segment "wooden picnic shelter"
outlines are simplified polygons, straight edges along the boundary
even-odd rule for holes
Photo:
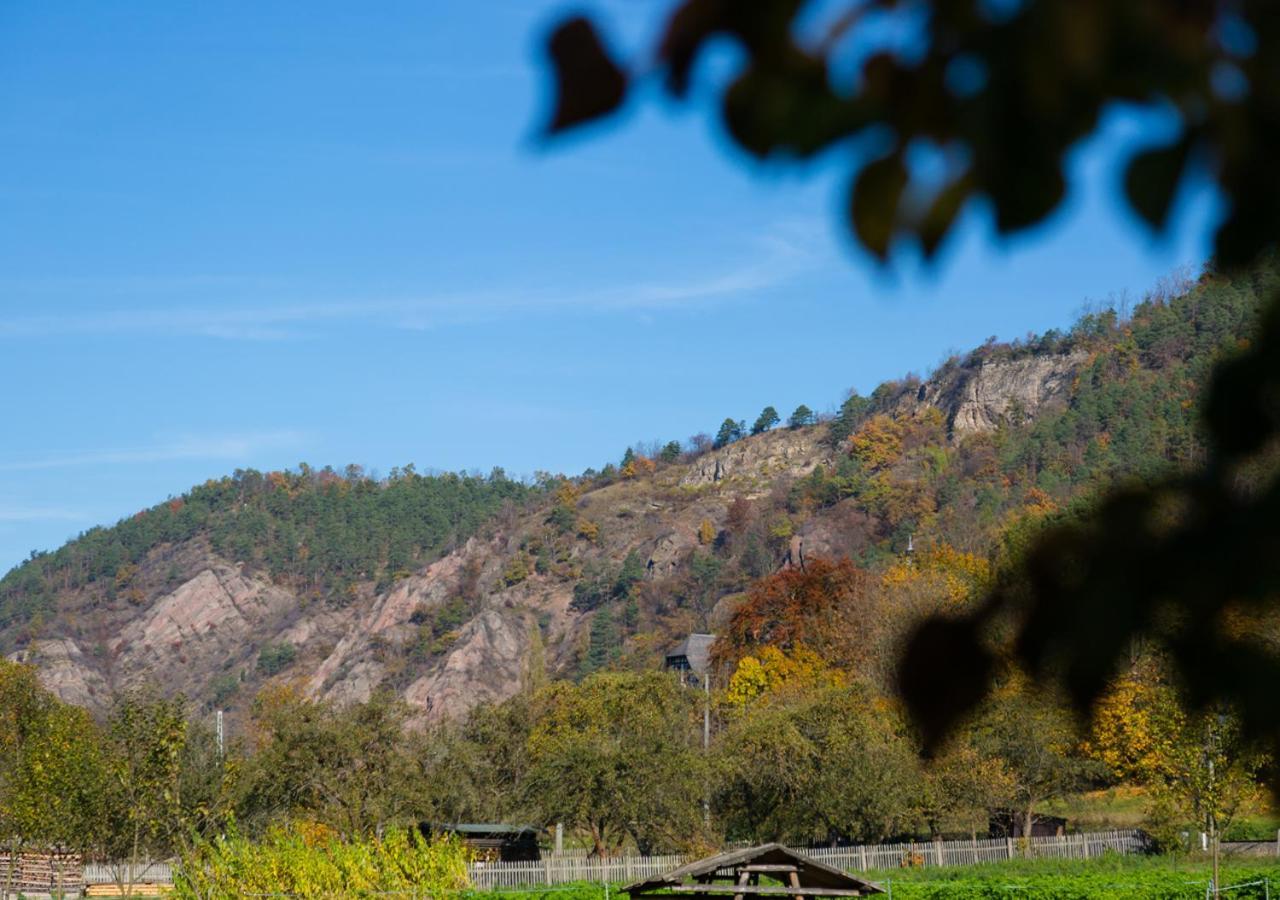
[[[734,900],[760,900],[771,897],[789,900],[804,900],[810,898],[858,897],[884,893],[884,889],[875,883],[816,861],[777,843],[724,852],[677,868],[663,875],[632,884],[623,889],[634,900],[659,894],[683,894],[701,896],[732,896]]]

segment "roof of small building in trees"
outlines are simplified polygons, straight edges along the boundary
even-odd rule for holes
[[[715,640],[715,635],[703,633],[692,633],[666,654],[667,665],[671,665],[673,660],[682,657],[686,659],[690,669],[698,674],[703,674],[709,669],[711,648]]]
[[[680,867],[660,876],[635,883],[623,889],[634,898],[668,890],[671,894],[711,895],[731,895],[738,898],[783,897],[854,897],[885,893],[878,884],[816,861],[777,843],[720,853]],[[762,877],[779,883],[775,884],[760,884]]]
[[[436,831],[449,832],[461,834],[498,834],[521,835],[528,834],[536,836],[538,832],[536,828],[526,825],[517,825],[502,823],[429,823],[428,827]]]

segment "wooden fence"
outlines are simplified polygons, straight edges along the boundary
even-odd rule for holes
[[[1037,837],[1029,839],[986,839],[879,844],[836,848],[797,848],[798,852],[829,865],[849,871],[881,870],[906,866],[948,866],[980,864],[1022,857],[1069,859],[1090,859],[1109,852],[1123,854],[1141,852],[1146,848],[1146,841],[1139,831],[1110,831],[1057,837]],[[549,855],[538,862],[496,862],[471,866],[471,878],[476,888],[485,889],[531,886],[547,886],[572,882],[629,882],[660,874],[694,860],[690,857],[677,855],[661,856],[585,857],[577,855]]]
[[[83,880],[87,884],[100,884],[119,883],[123,884],[162,883],[172,883],[174,865],[167,861],[145,861],[132,866],[126,863],[89,863],[84,866]]]
[[[832,848],[797,848],[798,852],[829,865],[849,871],[883,870],[907,866],[954,866],[987,863],[1022,857],[1069,859],[1091,859],[1107,853],[1129,854],[1146,850],[1146,840],[1139,831],[1112,831],[1052,837],[1037,837],[1029,839],[987,839],[894,843]],[[472,884],[479,889],[549,886],[574,882],[627,883],[662,874],[694,859],[683,855],[592,857],[572,852],[564,854],[549,854],[539,861],[476,863],[469,868]],[[83,867],[83,883],[94,884],[127,881],[163,883],[172,882],[172,865],[165,861],[143,863],[130,872],[122,865],[89,864]]]

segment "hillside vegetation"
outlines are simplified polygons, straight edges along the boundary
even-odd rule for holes
[[[628,449],[620,461],[574,478],[543,475],[532,485],[503,476],[419,475],[410,466],[375,481],[358,468],[234,473],[30,559],[0,580],[0,649],[34,651],[60,672],[50,683],[80,702],[110,693],[175,654],[196,666],[210,621],[188,622],[192,606],[225,603],[250,647],[241,660],[177,683],[188,693],[235,706],[263,676],[323,671],[313,689],[337,697],[362,698],[381,685],[452,696],[488,665],[520,677],[535,643],[551,675],[579,675],[612,665],[652,666],[669,638],[721,626],[746,589],[790,558],[849,559],[861,572],[900,578],[907,543],[920,550],[910,582],[936,569],[948,597],[961,597],[1045,515],[1061,511],[1122,479],[1147,478],[1194,461],[1200,452],[1199,395],[1213,361],[1247,343],[1260,298],[1277,279],[1273,265],[1236,280],[1210,273],[1195,283],[1172,281],[1126,314],[1112,307],[1085,314],[1070,330],[1003,344],[994,341],[945,363],[929,378],[885,383],[865,397],[853,393],[823,422],[801,407],[783,427],[769,406],[750,429],[730,417],[715,436]],[[382,631],[356,646],[342,636],[364,627]],[[467,670],[432,682],[452,661]],[[504,659],[494,662],[495,647],[509,644]],[[256,617],[244,597],[261,602]],[[118,641],[134,625],[133,642]]]
[[[1234,280],[1212,273],[1148,297],[1127,315],[1109,308],[1086,315],[1068,332],[983,347],[944,364],[931,377],[884,384],[817,423],[804,407],[785,424],[767,407],[752,427],[729,417],[715,436],[631,448],[599,471],[520,484],[502,477],[420,476],[408,470],[377,481],[351,471],[240,472],[25,563],[4,579],[5,640],[55,694],[108,717],[159,708],[172,722],[175,693],[200,720],[213,707],[227,709],[234,750],[226,762],[210,758],[203,726],[165,733],[187,746],[171,758],[195,808],[166,807],[171,827],[153,848],[168,853],[193,814],[215,834],[223,815],[257,835],[284,821],[307,820],[351,837],[416,820],[560,822],[595,852],[699,847],[727,840],[839,841],[984,832],[993,819],[1024,824],[1076,792],[1120,787],[1143,800],[1139,816],[1165,848],[1214,817],[1220,830],[1263,808],[1259,785],[1273,764],[1243,737],[1230,709],[1188,709],[1156,646],[1140,646],[1089,724],[1077,721],[1057,696],[1031,689],[1013,668],[1000,672],[994,696],[938,756],[926,760],[893,691],[902,637],[925,615],[969,609],[1044,524],[1076,515],[1107,487],[1193,464],[1203,451],[1198,399],[1213,362],[1248,345],[1259,300],[1278,280],[1271,265]],[[716,632],[711,698],[656,670],[673,641],[695,630]],[[83,721],[40,693],[48,722]],[[31,671],[15,666],[4,677],[32,695]],[[1278,633],[1272,622],[1246,622],[1257,636]],[[118,705],[150,684],[153,699]],[[88,739],[87,760],[112,741]],[[712,724],[704,752],[703,712]]]

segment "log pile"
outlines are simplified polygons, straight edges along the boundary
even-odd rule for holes
[[[17,854],[16,860],[6,851],[0,851],[0,892],[7,886],[10,893],[15,894],[22,892],[55,894],[59,891],[69,894],[77,894],[83,891],[83,861],[80,853],[65,851],[22,851]]]

